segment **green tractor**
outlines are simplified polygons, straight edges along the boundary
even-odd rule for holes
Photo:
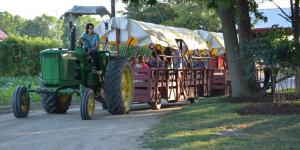
[[[28,116],[30,105],[30,93],[35,92],[40,94],[42,106],[47,113],[60,114],[66,113],[71,103],[74,94],[80,96],[80,107],[81,119],[86,120],[91,119],[93,115],[95,107],[95,102],[98,101],[102,103],[102,107],[113,114],[124,114],[129,113],[133,97],[133,78],[131,66],[125,57],[120,57],[116,52],[116,55],[112,56],[112,52],[106,51],[99,51],[100,66],[101,70],[97,72],[93,72],[92,61],[84,48],[76,43],[76,27],[72,22],[82,15],[100,15],[101,17],[109,14],[105,7],[87,6],[75,6],[64,14],[68,21],[70,29],[70,49],[52,48],[41,51],[40,55],[41,71],[41,79],[39,88],[33,89],[29,86],[21,86],[16,88],[12,96],[12,101],[13,111],[16,118],[24,118]]]

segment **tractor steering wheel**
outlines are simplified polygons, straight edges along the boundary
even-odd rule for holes
[[[91,45],[89,41],[86,39],[82,37],[81,36],[82,43],[81,41],[80,46],[84,49],[85,49]]]
[[[87,55],[87,59],[91,59],[90,51],[87,47],[91,46],[90,45],[90,42],[86,39],[82,37],[81,38],[82,42],[79,44],[81,44],[81,48],[84,49]]]

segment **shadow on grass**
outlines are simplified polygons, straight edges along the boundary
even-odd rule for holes
[[[267,96],[263,97],[227,97],[223,99],[224,102],[233,103],[254,103],[269,102],[273,102],[273,98],[270,96]]]
[[[283,103],[285,104],[275,103],[277,104],[271,103],[256,103],[258,104],[251,105],[238,110],[236,111],[241,115],[285,115],[296,114],[300,114],[300,105],[295,104],[291,104]]]
[[[160,123],[144,134],[145,147],[156,149],[236,149],[295,149],[300,147],[300,119],[299,115],[272,116],[268,115],[252,115],[242,116],[235,112],[251,104],[247,103],[241,103],[235,104],[229,103],[225,103],[223,98],[210,98],[205,100],[200,101],[196,104],[189,107],[185,107],[180,110],[171,112],[163,116]],[[278,142],[276,141],[284,141],[284,143]]]

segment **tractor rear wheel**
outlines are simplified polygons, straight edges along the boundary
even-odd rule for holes
[[[13,111],[16,118],[23,118],[27,117],[29,112],[30,106],[30,101],[29,94],[26,87],[17,87],[14,92],[12,97],[12,101]]]
[[[113,114],[125,114],[129,113],[132,104],[133,94],[133,76],[131,66],[127,60],[122,58],[117,58],[110,61],[107,66],[104,81],[104,90],[106,101],[107,108],[110,113]]]
[[[66,95],[68,94],[62,95],[58,95],[55,93],[42,93],[40,94],[41,100],[41,102],[44,109],[47,113],[58,114],[62,114],[66,113],[69,108],[72,99],[72,95]],[[41,84],[42,85],[40,86],[45,88],[45,86]]]

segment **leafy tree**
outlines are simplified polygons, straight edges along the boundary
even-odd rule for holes
[[[167,21],[175,21],[175,20],[178,16],[178,15],[173,6],[167,3],[158,3],[154,5],[138,4],[134,4],[130,3],[126,8],[127,12],[124,13],[124,16],[125,15],[129,18],[141,21],[155,23],[157,24],[161,24]]]
[[[172,26],[183,27],[191,29],[198,29],[200,28],[211,31],[220,31],[221,29],[221,24],[217,14],[215,10],[211,9],[209,9],[204,1],[199,1],[196,3],[192,1],[187,1],[169,0],[174,6],[175,12],[179,15],[176,19],[172,21],[168,21],[164,24]]]
[[[285,33],[283,29],[278,28],[278,26],[273,26],[271,30],[265,33],[259,34],[257,37],[252,39],[253,40],[248,41],[248,45],[246,47],[248,56],[249,55],[255,56],[254,57],[254,61],[256,62],[260,62],[264,65],[269,67],[274,73],[274,74],[280,69],[293,68],[298,66],[295,66],[293,61],[291,58],[295,56],[295,51],[293,47],[292,41],[288,40],[288,35]],[[251,69],[253,68],[249,68],[249,70]],[[280,68],[277,67],[280,66]]]
[[[53,16],[49,16],[45,14],[44,14],[41,16],[36,17],[32,20],[30,20],[26,21],[24,27],[22,31],[22,35],[27,35],[31,37],[42,37],[55,38],[59,37],[59,29],[58,31],[60,24],[59,26],[60,21],[59,23],[56,18]]]
[[[300,97],[300,71],[299,67],[300,49],[300,23],[299,4],[299,0],[290,0],[290,5],[291,13],[290,15],[285,13],[281,8],[281,7],[277,5],[273,0],[273,3],[282,11],[282,15],[281,16],[288,21],[291,22],[292,26],[293,40],[293,45],[295,49],[295,53],[294,57],[289,58],[294,61],[294,66],[297,66],[296,73],[295,85],[296,87],[296,96]]]
[[[23,24],[24,24],[26,20],[21,17],[17,15],[15,16],[5,11],[6,12],[0,12],[0,29],[7,33],[9,35],[19,35],[21,31],[23,28]]]
[[[129,6],[127,8],[127,12],[123,14],[129,18],[142,21],[172,26],[189,28],[190,29],[197,29],[201,28],[212,31],[218,31],[221,29],[220,25],[220,21],[215,11],[207,8],[205,2],[201,2],[197,3],[190,1],[169,0],[169,3],[163,2],[158,2],[154,5],[150,5],[146,2],[140,3],[129,3]]]
[[[58,39],[61,37],[62,33],[62,20],[58,20],[53,16],[49,16],[44,14],[41,16],[35,17],[34,19],[30,20],[25,19],[17,15],[13,15],[7,12],[0,12],[0,21],[1,19],[0,25],[0,29],[4,31],[9,35],[18,35],[23,36],[25,35],[31,37],[45,37],[54,39]]]

